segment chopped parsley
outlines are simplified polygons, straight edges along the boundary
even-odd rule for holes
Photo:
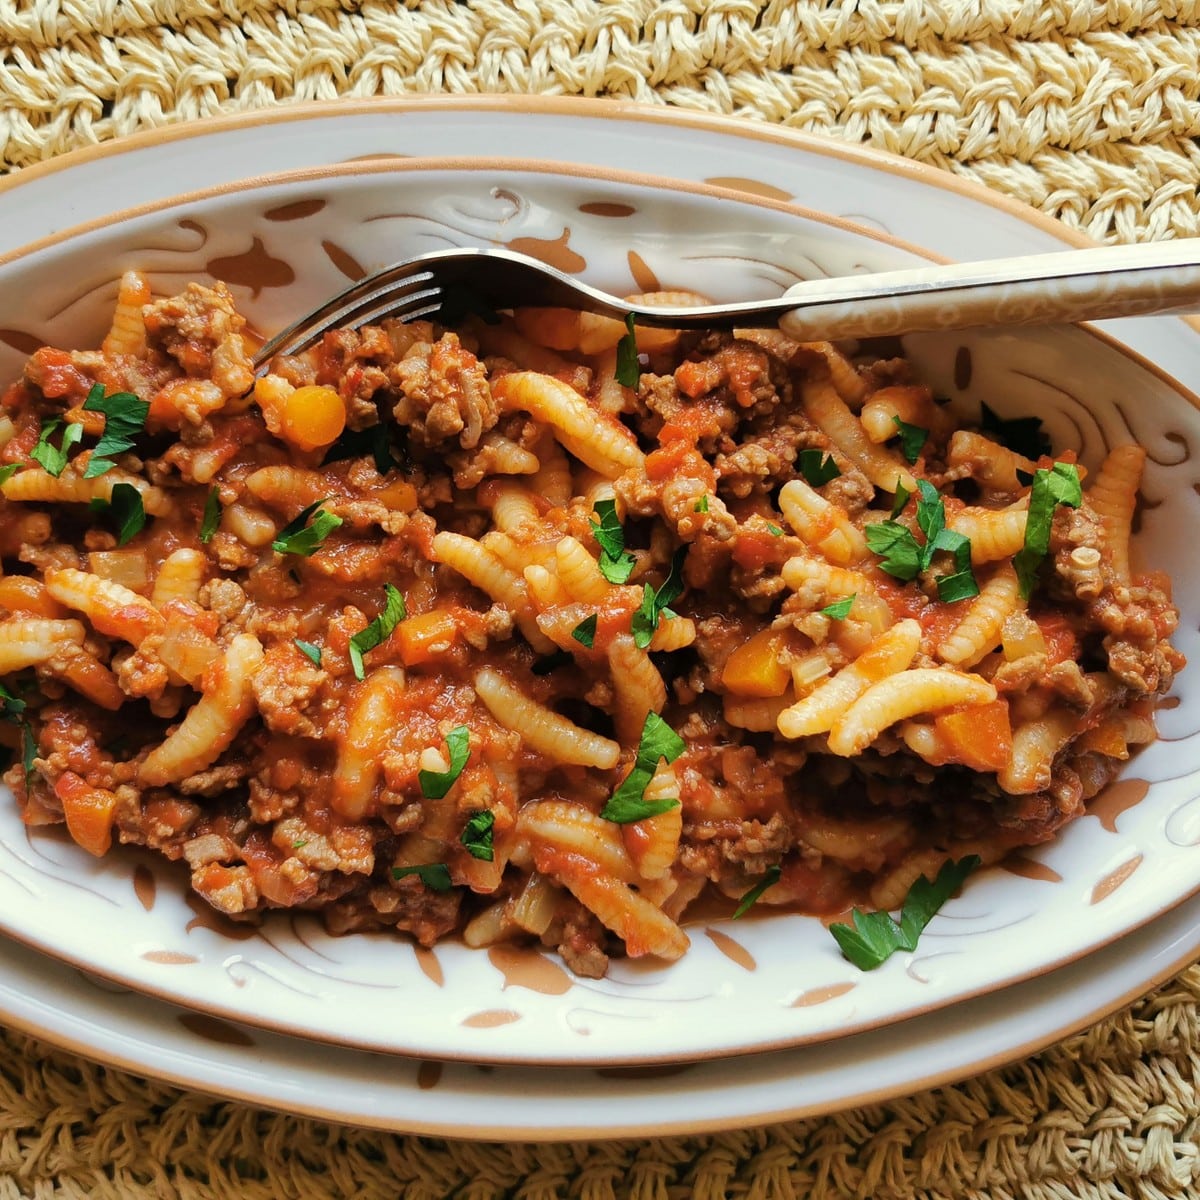
[[[0,719],[4,719],[16,724],[20,728],[22,762],[27,783],[33,770],[33,764],[37,754],[37,748],[34,740],[32,728],[25,714],[26,702],[14,695],[4,686],[0,684]]]
[[[449,753],[449,768],[444,771],[419,770],[418,777],[421,790],[424,797],[430,799],[443,799],[464,770],[470,756],[470,732],[467,726],[457,726],[446,735],[446,742]]]
[[[84,474],[84,478],[94,478],[102,475],[115,466],[114,457],[133,449],[135,436],[143,431],[150,405],[130,392],[118,392],[106,397],[104,385],[95,383],[82,407],[86,411],[99,412],[105,416],[104,431],[92,454]]]
[[[852,910],[853,926],[840,923],[830,925],[830,931],[847,959],[863,971],[876,969],[897,950],[913,951],[923,930],[941,907],[980,863],[979,856],[969,855],[957,863],[948,861],[942,865],[934,882],[923,876],[913,883],[904,902],[899,924],[886,912],[861,913],[857,908]]]
[[[737,919],[743,916],[761,897],[769,888],[779,881],[781,874],[781,868],[776,864],[767,869],[762,878],[757,884],[744,894],[732,915],[732,919]]]
[[[617,516],[615,501],[611,499],[603,499],[595,502],[594,511],[600,518],[599,523],[593,521],[589,522],[594,536],[602,552],[598,562],[599,570],[610,583],[623,584],[628,581],[636,562],[634,555],[625,549],[624,531]]]
[[[20,468],[20,464],[12,463],[0,468],[0,486],[13,476]]]
[[[709,498],[707,493],[700,497],[694,506],[694,512],[699,513],[707,513],[709,510]]]
[[[1028,417],[1008,419],[999,417],[986,403],[981,403],[981,415],[980,428],[982,432],[1022,456],[1035,460],[1050,453],[1051,447],[1050,440],[1041,427],[1043,422],[1037,417]]]
[[[784,530],[779,526],[773,523],[768,522],[766,527],[770,534],[775,537],[780,537],[784,536]]]
[[[1055,510],[1060,503],[1076,509],[1082,501],[1082,489],[1077,467],[1073,464],[1055,462],[1050,469],[1038,469],[1033,477],[1023,548],[1014,556],[1013,564],[1017,572],[1022,599],[1028,599],[1036,586],[1038,568],[1048,552],[1052,522]]]
[[[400,867],[393,867],[391,873],[394,880],[414,875],[420,878],[421,882],[431,890],[439,892],[448,891],[452,886],[452,880],[447,866],[443,863],[417,865]]]
[[[400,465],[392,452],[390,432],[387,426],[381,422],[360,430],[345,429],[324,455],[323,465],[347,459],[371,455],[377,472],[382,476]]]
[[[43,421],[37,443],[30,452],[30,456],[37,462],[53,477],[59,477],[67,464],[69,449],[79,443],[83,435],[83,428],[81,424],[75,423],[67,424],[58,447],[54,446],[50,439],[65,423],[62,417],[52,417]]]
[[[927,480],[918,480],[917,523],[926,538],[924,545],[918,542],[910,529],[894,519],[865,526],[864,533],[868,548],[881,557],[880,569],[904,581],[912,581],[920,572],[928,569],[936,552],[946,551],[954,555],[955,573],[938,577],[937,582],[940,599],[946,602],[978,594],[978,586],[971,567],[969,537],[945,527],[945,513],[942,498]]]
[[[22,748],[22,764],[27,787],[32,775],[37,754],[37,748],[32,728],[28,720],[21,720]]]
[[[856,598],[856,593],[829,604],[820,610],[821,614],[835,620],[845,619],[848,615]]]
[[[803,478],[812,487],[819,487],[840,476],[841,472],[832,456],[825,451],[813,448],[807,448],[800,451],[797,460]]]
[[[216,531],[222,514],[218,487],[214,485],[207,496],[204,509],[200,528],[199,537],[202,544],[208,544]]]
[[[494,861],[493,830],[495,821],[494,814],[487,809],[474,813],[467,823],[460,837],[460,842],[474,858],[489,862]]]
[[[400,621],[406,617],[406,606],[403,596],[392,584],[385,584],[385,606],[383,612],[368,624],[363,630],[351,637],[349,644],[349,656],[355,677],[360,680],[365,678],[363,655],[387,639]]]
[[[952,573],[937,577],[936,584],[939,599],[944,603],[950,603],[979,595],[979,587],[970,562],[970,541],[963,535],[944,530],[943,539],[961,538],[962,542],[955,552],[955,560],[956,570]],[[942,548],[950,548],[944,544]]]
[[[598,614],[593,613],[578,624],[572,631],[571,637],[589,650],[593,647],[598,621]]]
[[[616,351],[615,377],[617,382],[625,387],[636,389],[640,379],[640,367],[636,335],[634,314],[630,313],[625,318],[626,333],[619,340]]]
[[[907,490],[901,482],[897,481],[896,489],[890,514],[891,518],[894,519],[900,515],[907,505],[912,493]]]
[[[26,702],[15,695],[2,685],[0,685],[0,718],[15,720],[21,717],[27,707]]]
[[[662,585],[656,590],[649,584],[644,585],[642,605],[633,613],[631,625],[634,641],[639,648],[644,649],[649,645],[663,615],[670,617],[675,615],[669,607],[683,592],[682,568],[686,554],[687,546],[680,546],[673,556],[668,574]]]
[[[286,525],[272,543],[272,548],[280,554],[294,554],[305,557],[311,556],[322,544],[328,535],[343,523],[341,518],[320,507],[327,501],[323,498],[309,505],[299,513],[297,517]],[[312,524],[308,523],[311,516]]]
[[[679,800],[666,798],[648,802],[642,797],[657,768],[660,760],[664,760],[669,764],[675,761],[687,746],[661,717],[651,710],[645,719],[633,768],[601,811],[601,816],[618,824],[630,823],[665,812],[679,805]]]
[[[94,512],[111,514],[117,529],[118,546],[123,546],[145,527],[146,515],[140,491],[133,485],[123,482],[117,482],[112,488],[109,499],[95,498],[89,502],[89,509]]]
[[[308,844],[308,839],[303,839],[292,842],[292,849],[298,849],[302,848]]]
[[[880,566],[883,571],[903,581],[910,581],[916,577],[921,568],[922,549],[910,529],[893,519],[884,522],[865,525],[864,533],[868,548],[881,559]]]
[[[910,465],[916,463],[929,435],[927,430],[918,426],[905,422],[898,416],[893,416],[893,421],[899,432],[900,441],[902,452],[906,460]]]
[[[322,651],[320,647],[314,644],[295,637],[294,643],[299,650],[317,667],[322,666]]]

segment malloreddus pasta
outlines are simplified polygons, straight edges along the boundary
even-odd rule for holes
[[[1093,474],[1042,443],[1036,419],[960,421],[899,361],[862,346],[794,343],[773,330],[684,336],[557,310],[528,310],[452,330],[422,322],[340,331],[255,380],[242,320],[221,284],[155,300],[140,275],[126,275],[110,334],[98,350],[39,349],[3,398],[0,642],[5,734],[16,755],[6,777],[29,824],[63,823],[82,848],[101,856],[116,842],[148,846],[180,864],[198,895],[235,920],[281,908],[319,911],[333,932],[394,928],[427,945],[456,932],[471,946],[519,940],[556,948],[576,973],[601,975],[612,953],[673,959],[686,952],[688,907],[709,888],[737,902],[836,914],[854,903],[893,910],[911,896],[927,917],[970,857],[987,863],[1052,837],[1153,733],[1151,709],[1184,661],[1167,642],[1177,620],[1166,579],[1131,567],[1128,544],[1144,451],[1119,445]]]

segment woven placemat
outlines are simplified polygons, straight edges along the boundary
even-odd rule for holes
[[[211,114],[342,95],[509,92],[619,97],[737,115],[862,142],[973,178],[1105,241],[1200,235],[1200,4],[1189,0],[1054,0],[664,0],[410,0],[406,5],[342,0],[0,0],[0,168],[14,169],[121,134]],[[213,1099],[92,1064],[15,1033],[0,1030],[0,1200],[12,1197],[188,1198],[462,1197],[693,1200],[915,1196],[972,1200],[1200,1197],[1200,1105],[1195,1088],[1200,1036],[1200,968],[1193,968],[1125,1011],[1025,1062],[899,1101],[753,1131],[658,1140],[501,1146],[384,1134],[301,1119]]]

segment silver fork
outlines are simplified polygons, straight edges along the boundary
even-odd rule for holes
[[[1059,323],[1151,313],[1183,312],[1200,306],[1200,238],[1140,245],[1090,248],[1041,255],[820,279],[802,282],[775,299],[674,308],[628,303],[524,255],[499,248],[463,248],[431,252],[390,266],[351,285],[265,343],[254,358],[260,373],[276,355],[300,353],[334,328],[355,328],[390,317],[405,321],[436,316],[449,325],[470,311],[483,315],[521,306],[562,306],[658,328],[697,329],[774,326],[798,340],[877,336],[940,329]]]

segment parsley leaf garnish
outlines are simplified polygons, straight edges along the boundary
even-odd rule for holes
[[[977,595],[979,588],[972,569],[970,539],[958,532],[941,527],[931,544],[934,551],[941,550],[954,554],[955,570],[952,574],[937,577],[936,582],[940,601],[949,602]],[[926,555],[926,565],[932,554]]]
[[[673,556],[668,574],[661,587],[656,590],[649,584],[644,585],[643,598],[640,608],[633,613],[631,627],[635,645],[644,650],[652,639],[662,615],[672,615],[669,607],[683,592],[682,566],[686,553],[686,546],[680,546]]]
[[[589,521],[594,536],[602,551],[598,564],[600,571],[609,582],[623,585],[629,578],[636,564],[633,554],[625,550],[624,531],[617,516],[615,501],[611,499],[603,499],[595,502],[594,511],[600,518],[600,522]]]
[[[679,805],[679,799],[644,800],[643,795],[657,768],[660,758],[669,764],[675,761],[687,746],[661,717],[652,711],[645,718],[633,769],[617,789],[601,811],[601,816],[618,824],[631,823],[669,810]]]
[[[894,519],[865,526],[864,533],[869,549],[881,556],[881,569],[899,579],[909,581],[922,571],[928,569],[936,552],[946,551],[954,554],[956,570],[954,574],[938,577],[939,599],[947,601],[978,594],[978,586],[972,571],[970,555],[970,540],[964,535],[946,528],[944,504],[936,489],[927,480],[918,480],[917,523],[927,540],[922,546],[907,527]]]
[[[27,720],[22,720],[21,724],[22,742],[22,763],[27,787],[34,768],[34,763],[37,756],[37,748],[33,733],[32,727]]]
[[[202,544],[209,544],[219,524],[222,512],[218,489],[215,484],[211,489],[206,499],[199,535]]]
[[[30,452],[30,456],[37,462],[53,477],[59,477],[67,464],[69,449],[79,443],[83,435],[83,428],[81,424],[75,423],[68,424],[64,432],[59,446],[55,447],[49,440],[64,424],[62,417],[53,417],[43,421],[37,443]]]
[[[920,572],[922,551],[910,529],[893,519],[884,522],[869,524],[864,527],[864,535],[869,549],[881,558],[880,566],[883,571],[903,581],[911,581]]]
[[[446,742],[449,753],[449,768],[441,772],[419,769],[418,778],[423,796],[429,799],[443,799],[459,776],[470,758],[470,731],[466,725],[455,727],[446,736]]]
[[[821,614],[836,620],[844,619],[848,616],[857,594],[852,594],[830,604],[820,610]]]
[[[299,650],[317,667],[322,666],[322,651],[320,647],[314,644],[295,637],[294,643]]]
[[[436,863],[411,866],[393,867],[391,872],[393,878],[398,879],[408,876],[415,875],[419,877],[424,885],[433,891],[442,892],[449,890],[452,886],[452,880],[447,866],[442,863]]]
[[[700,497],[694,506],[694,511],[698,513],[707,513],[709,510],[709,498],[707,493]]]
[[[780,537],[784,536],[784,530],[779,526],[769,521],[766,526],[767,530],[774,537]]]
[[[1078,470],[1074,464],[1055,462],[1051,469],[1038,469],[1035,473],[1030,494],[1023,548],[1014,556],[1013,565],[1017,572],[1022,599],[1028,599],[1036,586],[1038,569],[1048,550],[1054,512],[1060,503],[1076,509],[1082,501],[1082,491]]]
[[[83,410],[103,413],[105,417],[104,431],[92,454],[83,478],[94,478],[102,475],[115,466],[114,457],[133,449],[135,436],[143,431],[150,405],[130,392],[118,392],[106,397],[104,385],[95,383],[83,405]]]
[[[926,569],[932,557],[937,541],[945,526],[945,513],[942,498],[932,484],[925,480],[918,480],[918,496],[916,512],[918,526],[926,536],[926,545],[921,563],[922,569]]]
[[[908,464],[915,464],[929,435],[927,430],[904,421],[898,416],[893,416],[893,421],[899,432],[902,452]]]
[[[273,541],[272,548],[280,554],[294,554],[306,557],[311,556],[321,545],[328,534],[343,523],[341,518],[322,509],[325,498],[308,505],[293,521],[289,522]],[[310,516],[314,517],[312,523],[308,524]]]
[[[381,422],[360,430],[346,429],[329,448],[324,457],[322,466],[346,459],[371,455],[377,472],[382,475],[400,465],[392,453],[389,428]]]
[[[986,403],[981,403],[981,431],[1008,448],[1027,458],[1035,460],[1051,452],[1050,438],[1041,430],[1042,420],[1036,417],[1028,417],[1008,419],[999,417]]]
[[[743,916],[761,897],[769,888],[779,881],[781,874],[781,868],[776,864],[767,869],[762,878],[757,884],[744,894],[732,915],[732,919],[737,919]]]
[[[626,332],[617,343],[615,377],[618,383],[625,387],[636,389],[640,379],[640,368],[636,335],[634,314],[630,313],[625,318]]]
[[[494,861],[493,832],[495,820],[494,814],[489,810],[483,810],[474,814],[467,823],[460,837],[460,842],[474,858],[489,862]]]
[[[800,451],[797,459],[800,470],[806,482],[814,488],[821,486],[840,476],[841,472],[832,456],[825,451],[813,448],[807,448]]]
[[[28,782],[37,753],[31,725],[24,714],[27,706],[25,701],[12,694],[8,689],[0,684],[0,717],[17,725],[21,733],[22,762],[27,783]]]
[[[830,931],[847,959],[863,971],[876,969],[897,950],[914,951],[921,934],[931,919],[981,861],[978,856],[971,855],[956,863],[948,861],[942,865],[934,882],[922,876],[913,883],[904,902],[899,925],[885,912],[862,913],[857,909],[852,909],[853,926],[837,923],[830,926]]]
[[[598,621],[598,614],[593,613],[578,624],[572,631],[571,636],[584,647],[589,649],[593,648]]]
[[[27,706],[25,701],[16,696],[0,684],[0,717],[11,720],[15,720],[23,714]]]
[[[95,498],[89,502],[90,511],[101,513],[111,513],[117,526],[118,545],[123,546],[145,527],[146,515],[140,491],[133,485],[123,482],[117,482],[112,488],[109,499]]]
[[[911,492],[908,491],[901,482],[897,481],[896,489],[890,514],[892,519],[897,518],[903,511],[911,497]]]
[[[351,637],[349,644],[349,656],[355,677],[361,681],[365,676],[363,655],[387,639],[400,621],[406,617],[406,606],[403,596],[392,584],[385,584],[385,606],[383,612],[368,624],[363,630]]]

